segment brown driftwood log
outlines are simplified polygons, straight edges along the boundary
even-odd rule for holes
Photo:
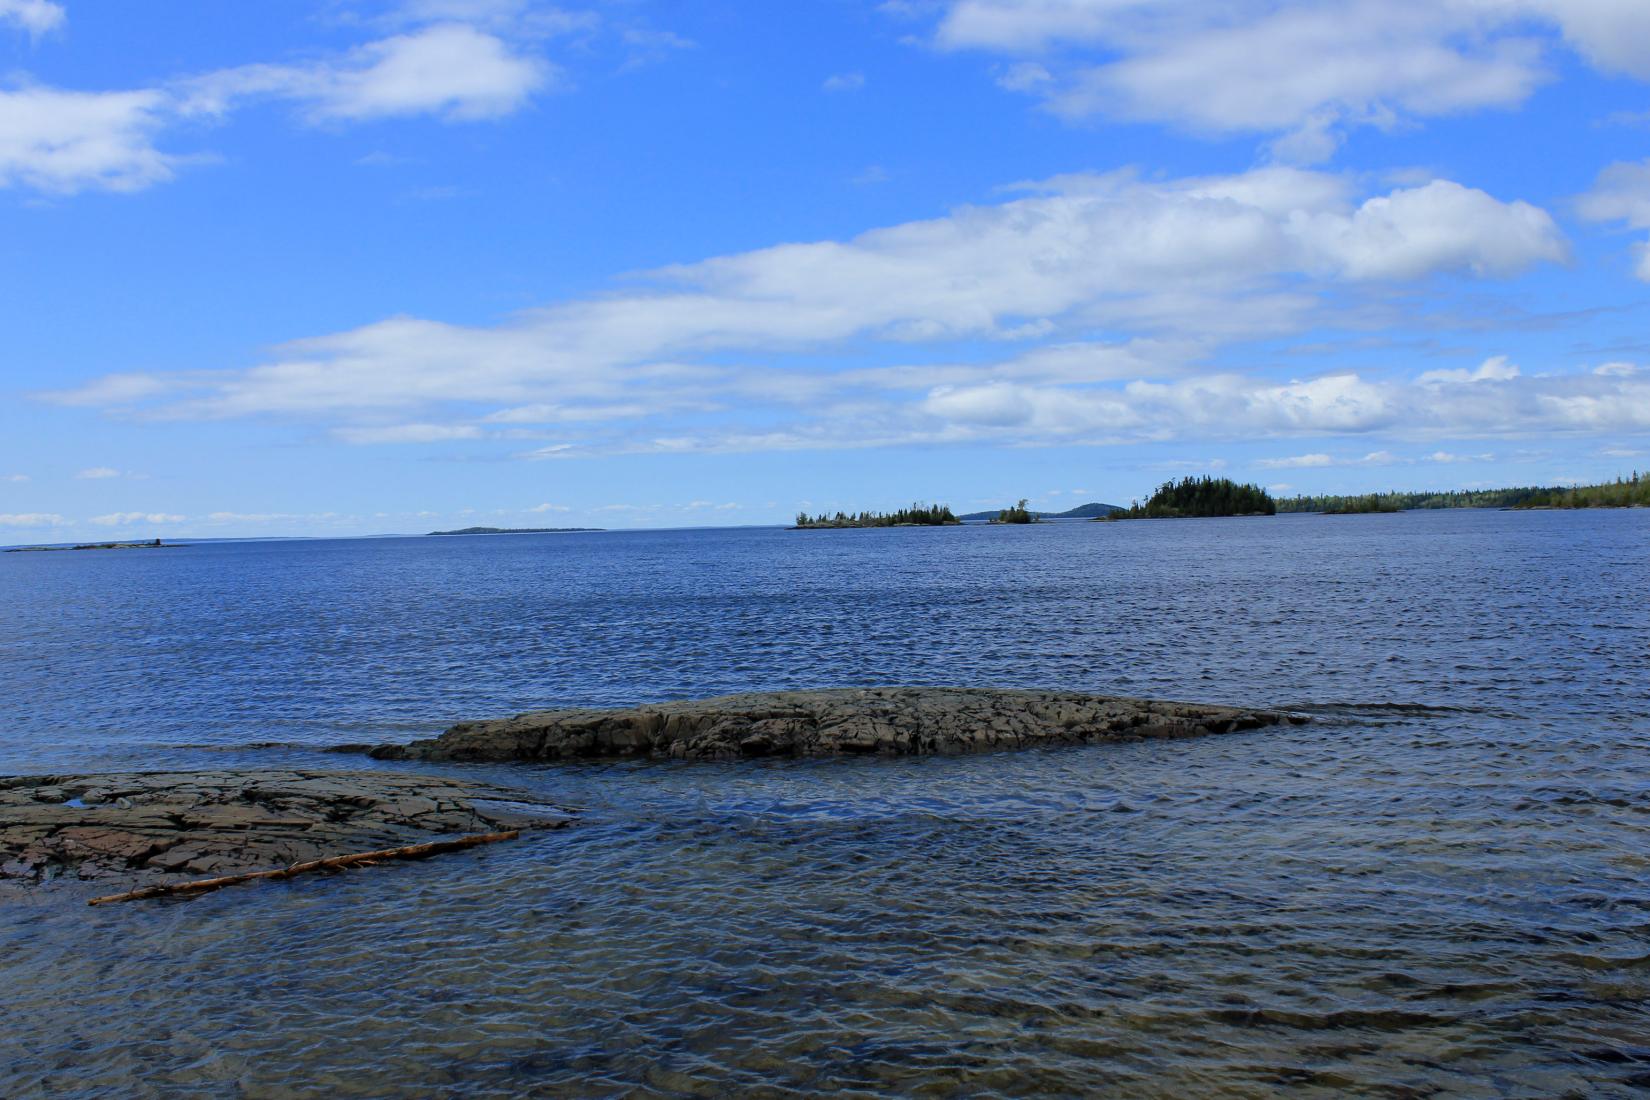
[[[519,829],[487,834],[476,834],[388,849],[327,857],[293,864],[287,867],[184,882],[148,886],[123,893],[92,898],[87,904],[96,905],[180,894],[195,894],[253,880],[291,877],[306,872],[372,865],[382,860],[420,859],[446,852],[518,838]]]

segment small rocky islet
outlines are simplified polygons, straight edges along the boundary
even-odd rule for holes
[[[1286,712],[1055,691],[926,687],[870,687],[750,693],[616,709],[571,708],[530,712],[508,718],[460,723],[434,739],[370,748],[369,755],[382,760],[494,762],[650,757],[707,760],[784,756],[956,754],[1051,746],[1204,736],[1306,721]]]
[[[445,836],[564,826],[572,821],[570,813],[510,790],[445,778],[393,772],[272,770],[126,773],[0,777],[0,885],[72,878],[127,884],[134,880],[165,882],[283,867],[337,855],[404,846]]]

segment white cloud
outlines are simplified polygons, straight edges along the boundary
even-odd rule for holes
[[[1548,57],[1557,34],[1602,71],[1650,78],[1650,7],[1636,0],[1218,0],[943,0],[932,41],[943,50],[984,50],[1018,59],[1000,83],[1039,95],[1058,113],[1165,122],[1212,133],[1269,132],[1295,135],[1276,151],[1295,158],[1318,159],[1333,151],[1339,128],[1358,125],[1392,126],[1407,118],[1425,118],[1476,109],[1517,106],[1553,74]]]
[[[41,513],[9,514],[0,513],[0,526],[24,528],[42,528],[66,526],[70,522],[59,514]]]
[[[857,71],[835,74],[828,77],[822,82],[822,89],[827,92],[848,92],[861,90],[865,85],[866,79],[863,73]]]
[[[1479,367],[1471,371],[1464,369],[1445,369],[1425,372],[1418,376],[1417,382],[1424,386],[1431,386],[1488,382],[1506,382],[1520,377],[1521,372],[1517,366],[1510,363],[1506,356],[1496,356],[1485,360]]]
[[[88,92],[22,84],[0,91],[0,187],[19,186],[53,194],[95,189],[133,191],[170,179],[186,158],[161,151],[156,142],[163,133],[193,118],[222,116],[254,99],[296,103],[310,123],[333,124],[426,114],[455,122],[494,118],[521,110],[535,94],[557,84],[559,69],[522,45],[542,36],[521,29],[494,32],[461,22],[440,22],[370,42],[342,54],[302,64],[253,64],[133,90]],[[26,1],[12,13],[37,10]],[[0,16],[7,15],[6,3],[19,0],[0,0]]]
[[[101,93],[64,91],[27,85],[9,90],[0,89],[0,187],[23,186],[49,193],[70,193],[91,188],[129,192],[170,178],[179,159],[159,152],[151,142],[166,122],[166,96],[155,90]]]
[[[247,98],[273,98],[303,103],[312,122],[355,121],[430,113],[450,120],[477,120],[513,113],[550,82],[555,69],[541,58],[517,53],[501,38],[464,24],[446,23],[366,44],[339,58],[306,66],[254,65],[225,70],[182,83],[181,111],[222,114]]]
[[[1008,91],[1023,92],[1039,91],[1053,83],[1054,77],[1044,65],[1030,61],[1011,64],[1002,69],[996,76],[996,83]]]
[[[1353,278],[1403,279],[1420,277],[1432,271],[1468,269],[1478,274],[1508,275],[1529,266],[1534,258],[1560,263],[1569,256],[1547,212],[1524,202],[1501,203],[1484,192],[1441,179],[1418,187],[1402,189],[1365,201],[1347,225],[1331,219],[1324,228],[1342,252],[1346,274]],[[1326,244],[1332,255],[1336,247]]]
[[[1438,451],[1419,457],[1404,457],[1387,450],[1378,450],[1355,457],[1340,457],[1325,453],[1313,453],[1282,458],[1257,460],[1253,465],[1259,469],[1281,469],[1384,466],[1420,463],[1457,463],[1494,460],[1491,454],[1458,455],[1443,451]]]
[[[526,510],[533,513],[567,512],[571,510],[568,506],[558,505],[547,503],[542,503]]]
[[[141,523],[156,525],[180,523],[186,521],[186,516],[155,512],[148,513],[140,512],[117,512],[90,518],[91,523],[103,526],[130,526]]]
[[[12,473],[14,474],[0,475],[0,481],[12,483],[22,483],[30,481],[29,475],[18,473]]]
[[[121,476],[120,470],[108,467],[93,467],[80,470],[74,476],[78,479],[96,480],[117,478]]]
[[[1257,468],[1266,469],[1307,468],[1332,466],[1338,464],[1331,455],[1323,453],[1310,453],[1301,455],[1274,459],[1261,459],[1254,464]]]
[[[59,27],[65,19],[65,12],[61,4],[45,0],[0,0],[0,24],[11,23],[37,37]]]
[[[366,444],[425,443],[479,438],[482,433],[479,428],[471,425],[451,425],[413,423],[397,425],[339,428],[333,433],[339,438],[349,443]]]
[[[128,404],[159,396],[174,388],[174,384],[153,375],[118,373],[104,376],[91,383],[77,387],[71,391],[54,392],[50,398],[56,403],[68,405],[99,406]]]
[[[1512,12],[1525,11],[1543,15],[1557,23],[1568,41],[1596,67],[1607,73],[1627,75],[1650,80],[1650,7],[1638,0],[1506,0],[1496,6]]]
[[[1591,190],[1578,199],[1577,210],[1585,218],[1599,222],[1616,221],[1635,229],[1650,229],[1650,160],[1634,163],[1620,162],[1609,165],[1600,173]],[[1635,247],[1638,254],[1636,273],[1641,280],[1650,281],[1650,244],[1641,243]]]

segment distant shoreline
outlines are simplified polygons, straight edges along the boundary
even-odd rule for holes
[[[426,537],[441,536],[519,534],[602,532],[606,529],[582,527],[550,528],[525,528],[517,529],[486,527],[472,527],[462,529],[428,532]]]
[[[1635,470],[1630,476],[1589,485],[1508,487],[1491,489],[1392,491],[1357,494],[1331,494],[1301,495],[1277,500],[1278,512],[1313,512],[1329,514],[1484,508],[1515,510],[1570,510],[1650,506],[1650,479]]]
[[[182,536],[162,543],[162,549],[235,544],[343,541],[380,541],[400,539],[419,539],[435,535],[453,535],[459,532],[428,532],[423,534],[401,533],[284,535],[278,536]],[[597,528],[503,529],[485,532],[503,534],[566,533],[601,533],[625,535],[667,532],[765,530],[797,530],[797,526],[779,523],[718,526],[647,527],[613,529]],[[1402,508],[1400,512],[1533,512],[1632,511],[1650,508],[1647,504],[1634,503],[1619,505],[1595,504],[1580,506],[1529,505],[1517,506],[1489,504],[1467,506]],[[52,545],[26,544],[0,547],[0,553],[29,553],[100,549],[154,549],[153,542],[117,542]],[[1323,511],[1279,507],[1278,515],[1323,515]],[[986,526],[975,520],[945,526]],[[1244,518],[1240,517],[1173,517],[1178,518]]]

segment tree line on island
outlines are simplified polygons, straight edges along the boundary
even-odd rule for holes
[[[805,511],[797,513],[795,529],[896,527],[903,526],[944,526],[959,525],[963,522],[948,505],[914,503],[909,507],[889,513],[871,511],[810,514]],[[1028,499],[1022,498],[1016,504],[1001,510],[986,521],[992,524],[1025,524],[1042,522],[1041,514],[1028,511]],[[978,518],[978,514],[964,518]]]
[[[795,527],[801,529],[824,528],[861,528],[911,526],[951,526],[961,522],[947,505],[914,503],[908,507],[891,513],[868,511],[848,513],[839,510],[834,515],[823,513],[812,515],[804,511],[797,514]]]
[[[1264,489],[1252,484],[1240,484],[1226,478],[1188,477],[1162,484],[1144,504],[1136,503],[1130,507],[1100,518],[1107,520],[1171,518],[1199,518],[1250,515],[1274,515],[1278,509],[1276,502]]]

